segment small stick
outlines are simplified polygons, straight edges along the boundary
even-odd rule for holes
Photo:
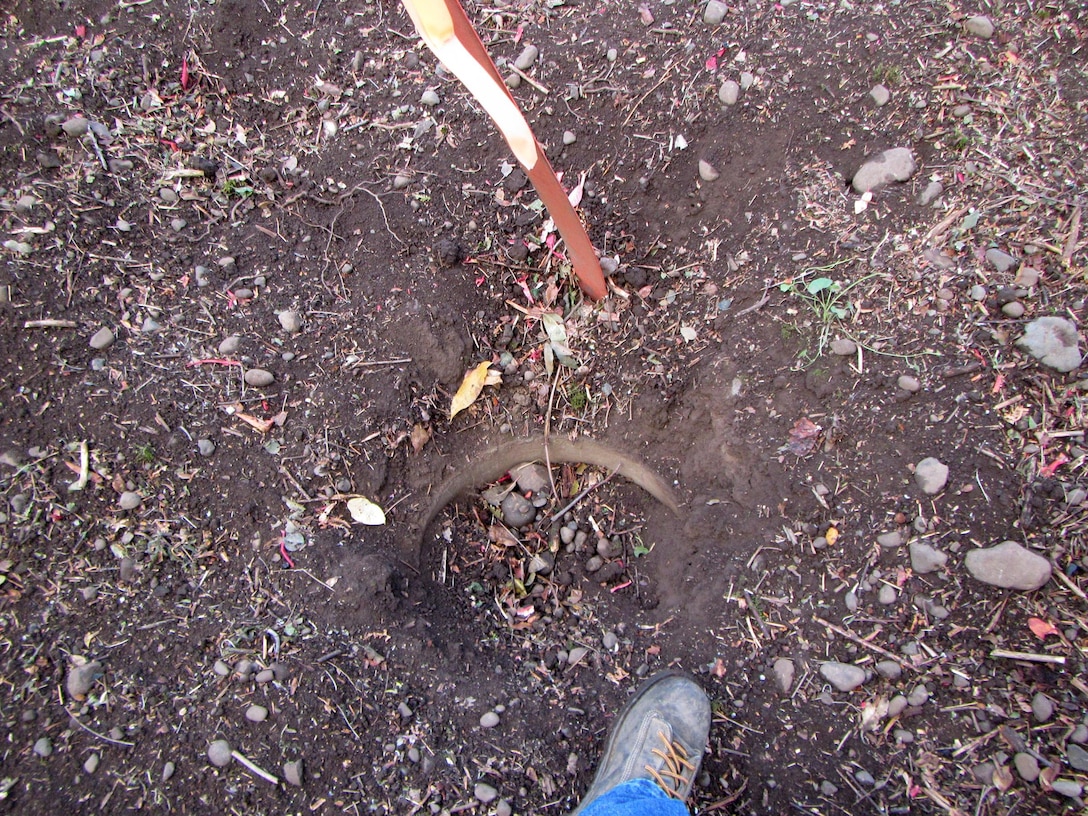
[[[583,490],[565,506],[554,514],[549,526],[554,526],[564,515],[584,499],[593,490],[606,484],[620,470],[618,465],[606,478],[594,484],[590,485]]]
[[[513,64],[509,64],[508,66],[513,72],[531,85],[537,90],[546,95],[550,95],[551,94],[550,90],[535,80]]]
[[[89,476],[89,451],[87,441],[81,441],[80,446],[80,467],[78,479],[67,487],[69,492],[77,492],[82,490],[87,484]]]
[[[231,750],[231,756],[245,767],[257,775],[274,785],[279,785],[280,780],[276,777],[259,767],[246,757],[236,750]]]
[[[76,322],[70,320],[52,319],[41,319],[39,320],[29,320],[24,323],[24,329],[41,328],[76,328]]]
[[[875,644],[869,642],[857,635],[849,631],[827,621],[814,615],[814,620],[818,623],[839,635],[844,637],[858,645],[875,652],[895,661],[901,666],[912,671],[917,671],[916,667],[893,653]]]
[[[85,725],[70,711],[66,709],[66,713],[68,713],[71,719],[80,727],[97,738],[109,743],[129,747],[133,747],[136,743],[121,740],[117,740],[96,731]]]
[[[1001,658],[1065,666],[1066,658],[1062,656],[1049,655],[1005,650],[1001,649],[995,649],[990,652],[990,657],[997,658]]]
[[[1055,565],[1052,571],[1055,576],[1084,601],[1088,601],[1088,596],[1082,589],[1069,579],[1061,569],[1056,566]]]
[[[187,363],[186,367],[191,368],[204,365],[241,366],[241,362],[227,359],[210,358],[193,360]]]
[[[1062,251],[1061,256],[1063,265],[1067,267],[1071,265],[1073,255],[1076,249],[1079,238],[1082,213],[1082,207],[1079,202],[1075,208],[1071,220],[1071,224],[1069,234]]]
[[[91,143],[104,171],[109,171],[109,167],[104,156],[100,145],[93,129],[87,129],[87,135]]]

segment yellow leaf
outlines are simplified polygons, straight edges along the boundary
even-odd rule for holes
[[[467,373],[451,402],[450,415],[451,420],[459,413],[474,403],[485,386],[501,384],[501,374],[496,371],[490,371],[490,362],[483,362]]]
[[[837,540],[839,536],[839,531],[834,527],[830,527],[825,534],[825,538],[829,546],[833,546]]]
[[[386,524],[386,518],[383,510],[378,505],[363,497],[355,497],[347,500],[347,507],[354,520],[360,523],[371,526],[379,526]]]

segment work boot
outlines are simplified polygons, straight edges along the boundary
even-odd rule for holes
[[[688,797],[705,750],[711,721],[710,703],[703,689],[687,675],[675,672],[663,672],[645,682],[614,721],[595,777],[581,803],[569,816],[576,816],[593,801],[621,783],[640,778],[654,781],[670,796],[683,801]]]

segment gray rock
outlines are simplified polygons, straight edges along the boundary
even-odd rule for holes
[[[278,320],[283,330],[292,334],[298,333],[301,329],[301,318],[297,312],[293,310],[285,310],[278,313]]]
[[[1015,754],[1013,761],[1014,766],[1017,772],[1022,779],[1027,782],[1035,782],[1038,778],[1040,774],[1040,769],[1039,764],[1035,757],[1023,752]]]
[[[1032,700],[1031,705],[1033,716],[1037,722],[1045,723],[1052,719],[1054,712],[1054,704],[1051,699],[1041,692],[1037,692]]]
[[[244,380],[246,384],[252,387],[261,388],[269,386],[275,381],[274,375],[270,372],[266,370],[258,368],[253,368],[246,371],[244,375]]]
[[[404,174],[398,174],[393,178],[392,186],[394,190],[400,190],[406,188],[411,182],[411,177]]]
[[[836,689],[843,692],[849,692],[861,686],[867,678],[866,670],[853,664],[846,664],[835,661],[829,661],[822,664],[820,668],[820,674]]]
[[[721,86],[718,93],[719,100],[724,104],[728,106],[732,106],[736,104],[739,99],[740,87],[736,81],[732,80],[727,80]]]
[[[890,100],[891,94],[888,88],[881,84],[878,84],[870,90],[869,95],[877,107],[881,107],[887,104]]]
[[[297,760],[285,762],[283,766],[283,775],[288,784],[301,788],[304,776],[304,760],[301,758]]]
[[[231,673],[231,667],[224,661],[218,658],[213,665],[213,670],[215,674],[221,677],[228,677]]]
[[[934,457],[927,457],[916,464],[914,476],[915,482],[922,491],[928,495],[934,495],[942,491],[948,481],[949,468]]]
[[[916,574],[927,574],[935,571],[944,566],[948,559],[948,555],[921,541],[912,541],[909,546],[912,569]]]
[[[880,189],[890,183],[906,181],[913,175],[917,167],[912,151],[907,148],[891,148],[867,160],[855,173],[852,180],[853,189],[859,193]]]
[[[893,697],[889,702],[888,717],[893,718],[899,716],[909,705],[905,695],[900,694]]]
[[[988,16],[982,15],[977,15],[971,17],[964,22],[964,27],[967,32],[982,39],[990,39],[994,33],[994,25]]]
[[[1026,351],[1045,365],[1063,373],[1069,372],[1081,365],[1082,357],[1079,347],[1079,338],[1075,325],[1064,318],[1049,316],[1035,319],[1026,326],[1025,333],[1015,344]]]
[[[777,687],[782,694],[788,694],[792,686],[795,674],[795,666],[793,661],[788,658],[778,658],[773,665],[772,670]]]
[[[81,116],[75,116],[65,121],[61,126],[62,130],[70,137],[78,138],[86,134],[90,127],[90,121]]]
[[[872,774],[862,768],[854,773],[855,780],[861,785],[865,787],[871,787],[875,785],[876,781]]]
[[[1081,723],[1076,726],[1070,735],[1069,740],[1075,743],[1080,744],[1088,743],[1088,725]]]
[[[232,747],[228,741],[220,739],[212,742],[208,747],[207,754],[209,761],[216,767],[224,767],[230,763],[232,759]]]
[[[705,24],[712,26],[716,26],[721,24],[728,10],[727,5],[717,0],[708,0],[704,11],[703,20]]]
[[[247,707],[245,714],[246,719],[251,722],[258,723],[265,721],[267,718],[269,713],[267,708],[258,704],[253,704]]]
[[[95,350],[104,350],[111,346],[115,341],[115,335],[109,327],[102,327],[90,338],[89,343],[90,347]]]
[[[1055,779],[1051,785],[1053,791],[1068,798],[1077,799],[1082,795],[1083,787],[1079,782],[1069,779]]]
[[[76,698],[81,699],[86,696],[97,679],[104,675],[102,663],[95,659],[82,665],[70,667],[66,680],[66,688],[69,695]]]
[[[120,559],[119,568],[119,577],[122,582],[127,583],[133,582],[136,576],[136,565],[133,556],[126,556]]]
[[[152,334],[161,330],[162,328],[161,324],[156,320],[149,316],[144,319],[141,328],[142,333],[148,334]]]
[[[976,284],[971,287],[968,292],[968,295],[971,300],[978,302],[984,301],[987,296],[987,291],[986,287],[980,284]]]
[[[216,446],[214,442],[205,438],[197,440],[197,448],[200,455],[207,457],[213,455],[216,449]]]
[[[749,71],[742,71],[739,78],[740,87],[742,91],[748,91],[755,83],[755,75]]]
[[[994,248],[990,248],[985,254],[986,261],[999,272],[1006,272],[1019,264],[1019,259],[1001,250]]]
[[[877,536],[877,542],[880,547],[887,549],[895,548],[901,546],[904,542],[904,535],[898,530],[894,530]]]
[[[921,384],[918,378],[910,375],[902,375],[897,379],[897,384],[899,388],[910,393],[915,393],[920,390]]]
[[[573,144],[577,141],[577,137],[574,132],[569,130],[565,130],[562,137],[563,144],[568,146]]]
[[[275,678],[275,674],[269,667],[258,672],[257,673],[254,678],[258,684],[264,684],[271,683]]]
[[[173,776],[176,770],[175,762],[167,761],[164,765],[161,774],[161,779],[164,783],[169,781]]]
[[[882,605],[888,606],[895,603],[898,598],[898,594],[895,588],[889,584],[882,584],[878,594],[878,602]]]
[[[875,668],[878,674],[883,677],[890,680],[896,680],[902,675],[902,666],[897,662],[893,660],[884,660],[876,663]]]
[[[497,727],[500,722],[500,717],[495,711],[491,710],[483,714],[480,719],[480,725],[482,728],[489,729]]]
[[[1067,744],[1066,749],[1066,759],[1069,765],[1077,771],[1088,772],[1088,751],[1076,744]]]
[[[432,89],[428,89],[421,95],[420,102],[423,106],[432,107],[436,106],[440,104],[440,98],[436,91]]]
[[[84,771],[89,774],[95,773],[100,764],[101,758],[98,753],[92,753],[85,761],[83,765]]]
[[[228,355],[236,353],[239,349],[241,344],[241,338],[237,335],[230,335],[221,342],[218,347],[218,352],[223,355]]]
[[[922,706],[929,700],[930,694],[928,689],[924,685],[920,684],[907,696],[908,704],[912,707],[918,708]]]
[[[501,509],[504,521],[508,525],[512,527],[520,527],[532,522],[536,515],[536,510],[530,501],[516,491],[506,496],[501,503]]]
[[[606,58],[609,62],[614,63],[618,58],[618,50],[615,48],[609,48],[606,53]]]
[[[131,491],[125,491],[119,496],[118,505],[122,510],[133,510],[141,506],[142,499],[138,492]]]
[[[1001,309],[1002,313],[1006,316],[1013,319],[1018,319],[1023,316],[1026,310],[1023,304],[1017,301],[1013,301],[1003,305]]]
[[[544,465],[537,463],[526,463],[512,468],[510,474],[514,479],[519,489],[524,493],[544,493],[551,487],[547,469]]]
[[[943,194],[943,185],[940,181],[934,180],[929,183],[919,195],[917,201],[920,206],[930,206],[939,196]]]
[[[492,786],[486,783],[480,782],[475,784],[474,789],[474,794],[477,800],[485,804],[492,802],[498,797],[498,791]]]
[[[53,752],[53,746],[50,738],[46,736],[43,736],[36,741],[33,746],[33,751],[35,755],[41,758],[48,758]]]
[[[837,338],[831,342],[830,347],[831,352],[838,356],[851,356],[857,353],[857,346],[855,342],[847,338]]]
[[[965,564],[968,571],[975,579],[987,584],[1003,588],[1030,591],[1040,588],[1048,582],[1051,576],[1051,565],[1046,558],[1030,551],[1014,541],[1006,541],[993,547],[973,550],[966,555]]]
[[[525,46],[515,61],[514,66],[521,71],[528,71],[536,61],[539,55],[539,50],[537,46],[530,44]]]

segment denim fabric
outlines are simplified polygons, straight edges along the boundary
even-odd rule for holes
[[[689,812],[685,804],[668,796],[659,786],[649,779],[639,778],[622,783],[587,805],[580,816],[689,816]]]

